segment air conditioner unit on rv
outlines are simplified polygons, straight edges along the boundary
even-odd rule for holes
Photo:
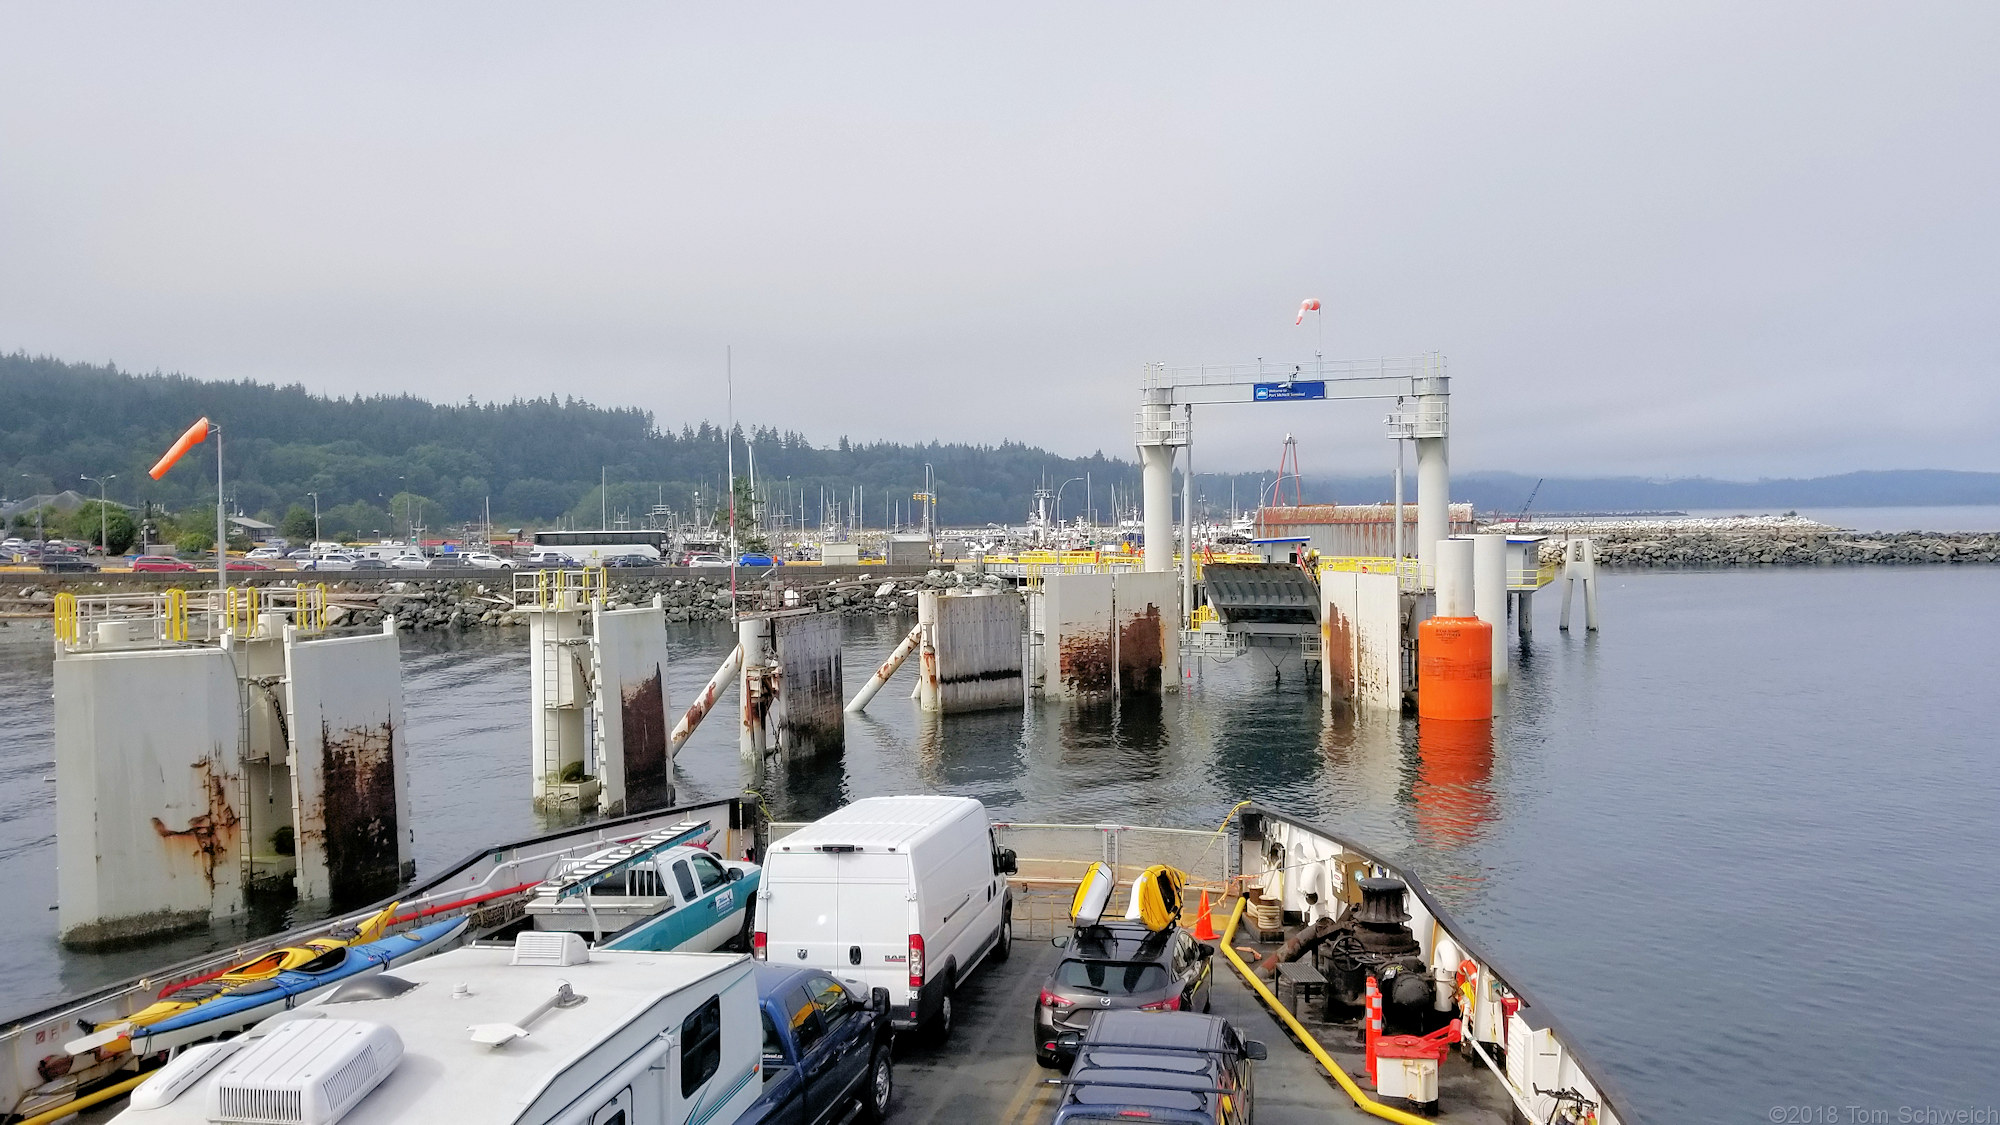
[[[403,1054],[403,1043],[393,1028],[368,1021],[320,1019],[282,1023],[260,1040],[228,1061],[211,1087],[207,1109],[211,1122],[257,1125],[333,1125],[392,1072]]]

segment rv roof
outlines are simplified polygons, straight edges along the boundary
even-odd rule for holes
[[[473,946],[394,968],[391,975],[422,985],[394,997],[325,1006],[327,1017],[377,1022],[392,1027],[403,1040],[405,1056],[394,1072],[346,1115],[347,1120],[385,1123],[453,1121],[512,1122],[531,1104],[537,1093],[563,1070],[663,998],[747,959],[743,955],[666,953],[592,950],[587,963],[558,966],[514,966],[512,946]],[[513,1024],[553,995],[563,981],[588,1002],[573,1008],[549,1010],[532,1024],[529,1035],[494,1049],[474,1042],[468,1029],[479,1024]],[[147,1125],[207,1124],[205,1090],[191,1087],[168,1106],[144,1112]]]
[[[973,798],[936,796],[898,796],[861,799],[773,843],[778,851],[809,849],[820,844],[891,847],[903,847],[935,832],[938,828],[981,807]]]

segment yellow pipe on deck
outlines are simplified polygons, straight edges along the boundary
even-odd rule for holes
[[[149,1072],[73,1100],[61,1106],[21,1121],[17,1125],[45,1125],[71,1116],[83,1109],[126,1093],[153,1075]]]
[[[1249,985],[1327,1071],[1363,1112],[1404,1125],[1435,1125],[1435,1121],[1378,1102],[1369,1097],[1322,1048],[1315,1039],[1277,999],[1234,950],[1233,940],[1248,898],[1240,896],[1221,939],[1222,952]]]

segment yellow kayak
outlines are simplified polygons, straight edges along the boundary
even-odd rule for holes
[[[150,1025],[197,1006],[244,983],[271,978],[340,948],[379,940],[400,903],[392,903],[384,909],[352,926],[340,927],[296,945],[272,949],[214,975],[188,983],[163,993],[159,1000],[127,1019],[98,1026],[94,1034],[68,1044],[72,1055],[99,1048],[123,1049],[132,1028]]]
[[[1167,865],[1157,864],[1145,869],[1133,883],[1133,905],[1137,916],[1151,930],[1157,932],[1166,929],[1177,921],[1181,912],[1183,892],[1186,876],[1182,871]]]

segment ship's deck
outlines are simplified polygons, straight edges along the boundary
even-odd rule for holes
[[[1052,1118],[1061,1088],[1047,1082],[1058,1073],[1038,1066],[1033,1058],[1032,1012],[1042,983],[1061,955],[1046,939],[1017,939],[1010,960],[983,968],[959,990],[960,1023],[943,1047],[907,1040],[899,1046],[891,1121],[1008,1125],[1037,1125]],[[1322,1125],[1369,1121],[1294,1042],[1220,955],[1214,959],[1213,1013],[1227,1017],[1246,1037],[1266,1042],[1271,1057],[1255,1066],[1255,1116],[1260,1125]]]
[[[960,990],[958,1027],[943,1047],[907,1038],[899,1044],[893,1121],[949,1121],[959,1125],[1037,1125],[1052,1118],[1061,1088],[1047,1082],[1057,1075],[1034,1062],[1031,1015],[1041,984],[1061,956],[1046,938],[1017,940],[1010,960],[983,968]],[[1212,1009],[1250,1038],[1266,1043],[1270,1058],[1255,1065],[1255,1118],[1266,1125],[1346,1125],[1377,1120],[1361,1111],[1240,977],[1227,958],[1213,957]],[[1440,1071],[1440,1121],[1503,1125],[1512,1120],[1509,1099],[1483,1064],[1452,1053]],[[1326,1024],[1311,1011],[1299,1017],[1321,1046],[1365,1090],[1370,1088],[1353,1024]],[[1249,964],[1278,947],[1238,939],[1234,946]]]

